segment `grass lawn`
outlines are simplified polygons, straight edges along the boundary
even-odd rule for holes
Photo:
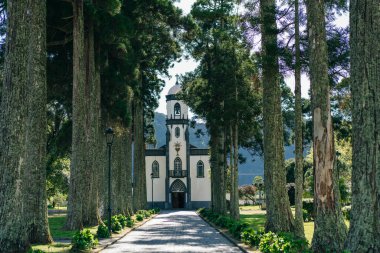
[[[55,252],[66,253],[70,252],[71,246],[70,244],[60,243],[52,243],[54,244],[46,245],[34,245],[31,247],[35,250],[39,249],[45,252]]]
[[[71,240],[76,231],[77,230],[64,230],[63,228],[65,224],[66,218],[66,214],[61,214],[63,215],[57,215],[51,216],[48,218],[50,231],[53,238],[54,239],[60,239],[60,240],[64,239]],[[97,229],[97,225],[92,227],[86,227],[86,228],[90,229],[91,233],[96,234]]]
[[[262,210],[257,206],[241,206],[240,208],[241,212],[240,219],[241,217],[241,221],[248,223],[254,230],[264,229],[266,218],[266,214],[264,213],[257,213],[257,212]],[[305,222],[304,225],[305,236],[307,240],[311,243],[314,231],[314,222]],[[347,227],[349,227],[349,221],[345,220]],[[294,211],[293,208],[292,211]],[[252,212],[252,214],[249,213]]]
[[[58,215],[53,215],[48,217],[49,223],[50,232],[52,236],[54,241],[57,240],[67,240],[71,241],[71,239],[74,235],[76,231],[77,230],[64,230],[63,226],[64,227],[66,219],[66,214],[56,214]],[[33,245],[33,249],[39,249],[44,251],[45,252],[69,252],[71,248],[71,247],[70,243],[52,243],[54,244],[46,245]],[[94,227],[85,227],[89,229],[90,229],[91,233],[96,234],[97,230],[97,226],[92,226]]]

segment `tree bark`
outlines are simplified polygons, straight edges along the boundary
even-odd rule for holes
[[[281,232],[294,231],[293,219],[286,188],[286,174],[284,162],[284,154],[283,127],[281,107],[281,93],[279,83],[279,73],[276,18],[276,4],[275,0],[260,0],[260,8],[262,23],[261,27],[262,31],[263,76],[263,98],[265,99],[263,108],[264,130],[264,174],[267,212],[266,231]]]
[[[239,220],[240,218],[239,203],[238,182],[239,177],[238,176],[238,150],[239,152],[238,143],[238,124],[236,121],[234,124],[233,135],[233,139],[232,137],[233,143],[233,155],[234,155],[232,168],[234,176],[231,185],[231,189],[233,189],[233,200],[235,200],[231,204],[233,211],[233,217],[235,220]]]
[[[295,174],[294,172],[295,178],[295,234],[300,237],[305,237],[304,231],[303,208],[302,200],[303,190],[303,128],[302,106],[301,91],[301,74],[300,51],[300,45],[299,22],[299,0],[295,0],[294,4],[295,6]]]
[[[134,138],[134,178],[133,201],[133,206],[134,210],[146,209],[147,207],[146,181],[145,154],[144,128],[143,103],[141,99],[135,97],[134,102]]]
[[[46,190],[46,169],[45,165],[46,151],[46,1],[30,1],[7,2],[7,25],[5,69],[0,112],[0,240],[1,252],[24,252],[30,247],[30,243],[35,242],[47,243],[51,242],[47,219]]]
[[[94,23],[92,19],[88,19],[86,23],[87,27],[84,40],[85,44],[86,70],[86,80],[85,84],[87,115],[88,121],[86,121],[87,125],[86,129],[88,138],[87,141],[87,154],[86,156],[88,167],[84,170],[86,175],[86,190],[89,194],[86,195],[83,218],[84,222],[84,225],[89,226],[97,225],[100,220],[99,207],[99,198],[98,193],[99,189],[98,180],[99,172],[98,163],[100,147],[101,144],[98,138],[101,133],[101,107],[101,93],[100,72],[99,59],[95,60],[95,52]],[[96,52],[99,58],[98,48],[97,48]]]
[[[336,167],[336,160],[332,122],[330,108],[330,92],[328,72],[328,57],[325,26],[325,10],[324,1],[320,1],[306,0],[308,20],[310,71],[310,77],[312,93],[313,133],[314,193],[314,203],[316,215],[315,220],[315,228],[312,243],[312,249],[316,252],[324,252],[328,251],[341,252],[343,248],[343,243],[347,234],[347,230],[341,213],[340,200],[338,184],[338,177]]]
[[[351,252],[380,252],[380,242],[379,238],[380,232],[380,131],[380,98],[379,94],[380,90],[380,75],[379,71],[380,63],[380,44],[379,46],[380,32],[379,26],[380,18],[379,2],[366,0],[362,1],[352,0],[350,4],[350,22],[351,54],[351,83],[353,103],[353,157],[352,180],[352,204],[349,234],[346,243],[346,248]]]
[[[87,118],[86,93],[85,51],[84,38],[83,0],[73,0],[73,102],[73,117],[72,149],[70,175],[70,183],[68,199],[68,211],[66,223],[66,228],[71,230],[82,229],[85,221],[83,220],[86,197],[88,193],[85,188],[88,186],[88,178],[86,178],[87,158],[87,142],[88,138],[86,129],[87,125],[86,122]]]

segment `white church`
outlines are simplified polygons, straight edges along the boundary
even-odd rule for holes
[[[194,146],[189,143],[189,129],[188,106],[182,101],[177,99],[176,94],[182,89],[177,83],[170,89],[166,98],[167,104],[166,131],[166,145],[156,149],[147,149],[145,154],[146,168],[147,198],[148,206],[152,206],[152,199],[154,207],[158,207],[162,209],[181,208],[195,209],[202,207],[209,207],[211,203],[211,187],[209,157],[209,149],[201,149]]]

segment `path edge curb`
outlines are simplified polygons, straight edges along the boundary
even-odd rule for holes
[[[250,250],[250,248],[242,243],[233,238],[209,221],[203,217],[197,212],[196,212],[199,217],[213,228],[220,234],[230,242],[240,249],[242,252],[247,253],[255,253],[260,251],[256,251]]]
[[[131,228],[130,230],[126,231],[114,240],[91,251],[91,252],[95,253],[100,252],[105,249],[114,244],[125,237],[126,236],[130,233],[136,229],[140,227],[160,214],[159,213],[154,215],[150,216],[150,218],[145,220],[136,226]]]

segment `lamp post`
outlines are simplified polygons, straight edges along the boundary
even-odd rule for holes
[[[153,210],[154,206],[153,199],[154,201],[153,196],[153,181],[154,177],[153,176],[153,171],[151,174],[152,188],[152,204],[151,205]]]
[[[111,199],[111,149],[113,141],[114,136],[114,132],[112,128],[109,128],[105,130],[106,139],[108,150],[109,165],[108,168],[108,227],[109,235],[111,236],[112,231],[111,224],[111,216],[112,212]]]

